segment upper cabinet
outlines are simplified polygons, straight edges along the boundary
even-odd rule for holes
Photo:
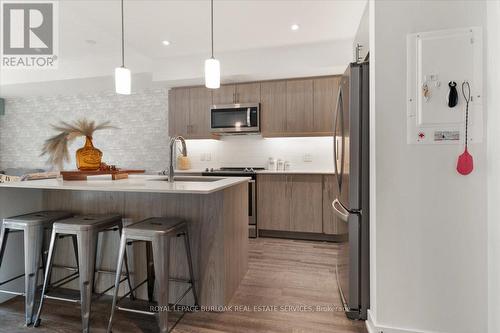
[[[313,112],[314,130],[320,132],[333,132],[333,125],[335,109],[337,104],[338,89],[340,80],[339,77],[327,77],[325,78],[318,78],[313,81],[313,105],[314,103]]]
[[[168,113],[169,117],[169,135],[171,136],[180,135],[187,138],[188,130],[189,115],[190,99],[190,90],[188,89],[178,88],[180,89],[171,89],[169,92],[169,108]]]
[[[261,83],[257,82],[258,83],[248,83],[240,84],[236,85],[235,103],[257,103],[261,101]]]
[[[308,79],[304,80],[287,80],[287,96],[286,127],[287,133],[296,134],[300,135],[304,133],[309,133],[314,132],[313,119],[313,80]]]
[[[261,83],[245,83],[239,84],[223,85],[218,89],[213,89],[213,105],[225,104],[246,103],[256,103],[260,102],[261,95],[260,88]]]
[[[234,85],[222,85],[217,89],[213,89],[213,105],[227,104],[231,104],[235,103],[236,90],[236,86]]]
[[[277,81],[261,82],[261,130],[263,136],[271,136],[286,133],[286,116],[287,108],[286,110],[287,94],[287,82],[283,80],[284,81]]]
[[[172,88],[169,93],[169,127],[170,135],[178,134],[191,139],[201,139],[214,137],[210,132],[210,106],[215,105],[241,103],[261,103],[260,121],[262,137],[312,136],[331,136],[333,132],[333,120],[337,99],[339,76],[328,76],[324,77],[268,81],[222,85],[219,89],[208,89],[204,87],[194,87]]]
[[[190,88],[190,108],[189,112],[188,135],[189,138],[208,138],[211,136],[210,127],[210,106],[212,103],[212,92],[210,89],[203,87],[197,87],[193,88]]]
[[[209,109],[212,102],[212,94],[211,90],[204,87],[173,88],[169,92],[169,136],[180,135],[188,139],[194,139],[211,138],[210,127]]]

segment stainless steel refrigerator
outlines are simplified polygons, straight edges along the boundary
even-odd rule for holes
[[[337,281],[341,297],[347,317],[351,319],[366,319],[369,305],[369,63],[351,63],[343,75],[339,87],[336,111],[334,117],[334,166],[339,194],[332,204],[336,216],[346,224],[345,232],[336,268]]]

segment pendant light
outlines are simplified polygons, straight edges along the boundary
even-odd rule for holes
[[[220,87],[220,61],[214,58],[214,53],[213,30],[213,0],[211,0],[211,58],[205,60],[205,85],[207,88],[216,89]]]
[[[121,0],[121,48],[122,62],[122,66],[115,68],[115,89],[117,94],[130,95],[131,91],[131,73],[129,69],[125,67],[125,63],[124,40],[124,0]]]

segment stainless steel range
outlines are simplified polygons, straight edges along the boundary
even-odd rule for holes
[[[204,176],[212,176],[235,177],[250,177],[249,184],[249,238],[256,238],[258,234],[257,214],[256,191],[256,171],[265,169],[262,167],[223,167],[219,169],[207,169],[201,174]]]

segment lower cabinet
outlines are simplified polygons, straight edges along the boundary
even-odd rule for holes
[[[290,191],[287,180],[288,175],[257,175],[257,218],[258,228],[261,229],[281,231],[290,231]]]
[[[261,230],[324,234],[333,235],[340,234],[344,231],[342,221],[336,218],[332,211],[331,203],[336,197],[334,175],[292,174],[285,175],[279,174],[258,174],[257,179],[257,214],[258,228]]]
[[[287,182],[291,189],[290,190],[290,231],[301,232],[322,233],[322,209],[323,205],[322,192],[322,175],[290,175]]]

